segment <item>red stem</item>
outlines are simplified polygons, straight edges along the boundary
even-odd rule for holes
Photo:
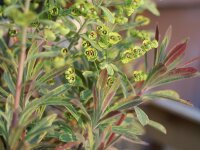
[[[116,126],[122,125],[121,124],[125,119],[126,115],[124,114],[122,114],[120,118],[116,123]],[[115,133],[112,133],[109,138],[106,144],[107,145],[111,143],[114,139],[115,137]]]

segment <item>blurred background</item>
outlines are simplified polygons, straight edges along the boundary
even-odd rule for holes
[[[123,140],[116,144],[116,147],[121,150],[200,150],[200,78],[195,78],[178,82],[165,86],[164,86],[159,89],[171,89],[175,90],[181,94],[181,98],[191,101],[194,105],[194,107],[186,106],[182,104],[164,100],[153,103],[146,104],[142,106],[144,110],[148,115],[150,119],[154,120],[159,122],[165,126],[167,130],[167,136],[147,126],[147,132],[143,139],[149,143],[149,145],[140,145],[136,144]],[[148,12],[145,12],[145,15],[151,17],[151,24],[147,28],[151,29],[155,29],[156,23],[160,24],[159,25],[160,33],[162,39],[167,29],[171,24],[172,28],[172,37],[169,49],[173,47],[176,43],[181,41],[189,37],[189,41],[186,54],[184,61],[186,61],[198,56],[200,56],[200,0],[156,0],[157,5],[160,12],[160,16],[154,16]],[[200,60],[190,65],[200,70]]]

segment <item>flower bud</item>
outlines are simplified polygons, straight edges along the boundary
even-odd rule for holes
[[[97,33],[101,36],[108,36],[109,32],[109,31],[108,27],[104,26],[98,26],[97,29]]]
[[[97,38],[97,35],[95,31],[91,31],[88,33],[88,37],[92,40],[93,40]]]
[[[128,18],[123,16],[118,16],[115,18],[115,22],[121,25],[122,25],[128,22]]]
[[[132,51],[129,49],[125,50],[125,51],[121,53],[121,59],[122,63],[126,64],[127,63],[128,63],[132,60],[134,59]]]
[[[153,40],[151,43],[151,47],[153,48],[157,48],[158,46],[158,41],[157,40]]]
[[[61,51],[61,55],[63,56],[67,56],[68,54],[68,49],[66,48],[62,48]]]
[[[109,43],[112,44],[117,44],[121,39],[121,35],[116,32],[110,32],[109,35]]]
[[[67,75],[75,74],[75,69],[73,67],[69,67],[65,72],[66,76]]]
[[[73,67],[69,67],[65,72],[65,77],[67,81],[71,84],[73,84],[75,82],[76,78],[75,69]]]
[[[140,70],[136,71],[134,71],[133,74],[133,80],[136,82],[143,81],[147,79],[147,74]]]
[[[66,75],[65,78],[67,79],[68,83],[73,84],[76,80],[76,75],[74,74],[69,74],[71,75]]]
[[[96,49],[91,47],[90,47],[86,49],[84,53],[88,60],[89,61],[95,61],[97,58],[98,54]]]
[[[152,49],[151,44],[153,43],[149,40],[144,40],[142,44],[142,48],[146,51],[150,51],[148,50]]]
[[[92,45],[91,44],[89,41],[83,40],[82,43],[83,48],[88,48]]]
[[[54,16],[58,16],[59,14],[59,8],[58,7],[54,7],[49,10],[50,15]]]

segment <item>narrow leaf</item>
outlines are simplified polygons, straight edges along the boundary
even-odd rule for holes
[[[100,90],[105,88],[107,81],[108,76],[107,71],[106,69],[105,69],[101,71],[99,78],[97,82],[97,89]]]
[[[171,37],[172,31],[172,27],[170,26],[166,32],[162,42],[161,43],[159,53],[158,59],[158,63],[160,63],[165,59],[166,55],[164,52],[167,48],[169,44]]]
[[[114,23],[115,22],[115,18],[111,11],[105,7],[104,6],[100,6],[100,7],[103,11],[105,16],[106,16],[106,20],[107,18],[110,23]]]
[[[147,125],[149,123],[149,119],[147,115],[143,110],[136,106],[137,107],[134,107],[137,117],[140,122],[143,126]]]
[[[15,84],[11,75],[9,74],[11,73],[5,72],[4,71],[3,78],[5,81],[8,87],[8,88],[13,95],[15,95]]]
[[[165,61],[164,59],[164,65],[165,63],[167,67],[168,66],[171,64],[184,54],[186,49],[187,41],[185,41],[183,42],[178,44],[173,48],[171,49],[169,53],[166,57]]]
[[[150,120],[148,124],[149,125],[154,128],[160,131],[165,134],[167,133],[166,128],[164,126],[157,122]]]
[[[190,105],[192,105],[189,101],[181,99],[179,95],[176,91],[170,90],[160,90],[162,91],[157,91],[150,93],[146,95],[144,95],[153,99],[160,99],[162,98],[175,101],[188,105],[192,106]]]
[[[181,80],[187,78],[195,77],[200,75],[200,73],[197,71],[198,70],[192,67],[187,67],[189,68],[180,68],[174,69],[170,71],[162,76],[161,75],[158,79],[157,77],[156,83],[155,81],[153,85],[155,86],[156,84],[156,86],[161,85],[175,81]]]

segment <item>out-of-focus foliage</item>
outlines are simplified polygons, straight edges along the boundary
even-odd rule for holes
[[[183,79],[198,76],[199,72],[194,67],[184,67],[189,63],[183,64],[181,61],[185,53],[187,41],[183,41],[170,50],[167,50],[171,35],[171,29],[170,27],[162,40],[158,40],[160,36],[158,28],[156,29],[155,38],[151,31],[141,30],[138,27],[149,25],[150,19],[142,15],[143,10],[147,10],[156,15],[160,15],[154,2],[147,0],[59,0],[5,0],[1,2],[0,11],[0,150],[6,150],[53,149],[57,150],[70,149],[103,150],[109,147],[123,135],[130,139],[142,144],[144,143],[139,137],[145,133],[145,126],[149,125],[166,134],[166,129],[160,124],[152,120],[147,115],[140,107],[141,104],[147,101],[163,98],[178,101],[186,104],[191,105],[188,101],[181,99],[177,92],[171,90],[153,91],[151,89],[158,86]],[[154,61],[152,65],[148,61],[148,51],[154,51]],[[129,76],[124,69],[128,63],[134,66],[128,69],[133,73]],[[141,68],[136,64],[141,61]],[[19,104],[16,102],[19,96]]]

